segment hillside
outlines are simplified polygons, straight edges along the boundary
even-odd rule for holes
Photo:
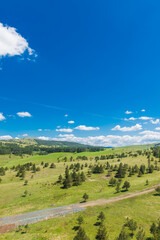
[[[37,138],[33,138],[25,137],[26,138],[18,139],[13,139],[5,141],[0,141],[0,142],[7,143],[16,143],[22,145],[40,145],[47,146],[64,147],[83,147],[85,148],[92,147],[91,145],[87,145],[74,142],[60,141],[46,140],[42,140]]]
[[[77,218],[83,216],[84,220],[82,226],[91,240],[95,239],[99,226],[97,222],[97,216],[103,211],[105,218],[103,223],[108,232],[109,238],[114,240],[118,237],[126,222],[126,216],[137,222],[137,227],[133,233],[125,226],[126,232],[128,239],[138,240],[136,237],[141,226],[150,240],[152,236],[149,230],[152,223],[157,221],[159,214],[159,194],[155,192],[155,186],[159,186],[160,182],[160,177],[159,173],[160,169],[160,156],[159,148],[150,148],[154,145],[141,145],[118,148],[106,149],[102,151],[94,152],[89,151],[80,153],[74,152],[57,152],[44,155],[40,155],[35,152],[31,155],[24,154],[20,155],[11,154],[0,155],[0,190],[2,197],[0,200],[0,213],[1,217],[13,216],[25,213],[29,213],[30,217],[34,211],[41,210],[39,218],[44,219],[43,217],[50,208],[57,212],[58,209],[62,209],[61,214],[67,212],[66,206],[72,206],[79,209],[83,200],[83,196],[87,193],[89,198],[85,204],[85,209],[79,213],[70,214],[64,217],[55,218],[32,224],[29,219],[28,225],[22,226],[7,233],[0,234],[0,239],[12,240],[23,239],[24,235],[26,240],[34,239],[59,240],[73,240],[77,232]],[[35,147],[43,146],[36,143]]]

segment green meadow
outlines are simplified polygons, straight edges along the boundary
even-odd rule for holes
[[[106,168],[103,173],[87,175],[89,169],[89,165],[100,164],[105,165],[107,161],[114,166],[122,163],[130,166],[148,164],[148,160],[146,154],[135,156],[129,156],[128,152],[136,153],[137,150],[143,150],[148,149],[148,146],[130,146],[132,147],[109,149],[98,152],[66,153],[64,152],[45,155],[32,155],[34,156],[24,155],[23,157],[11,155],[0,155],[0,167],[8,168],[5,175],[1,176],[0,191],[1,196],[0,201],[0,216],[3,217],[29,212],[42,209],[61,206],[78,203],[82,202],[82,197],[86,192],[89,196],[89,201],[100,199],[107,199],[140,191],[151,188],[154,185],[160,183],[160,172],[156,170],[152,173],[146,173],[139,177],[136,174],[130,177],[126,174],[125,178],[122,179],[122,184],[127,180],[130,184],[129,192],[121,191],[116,193],[115,187],[109,186],[109,180],[116,174],[113,171],[108,178],[108,171]],[[76,220],[79,215],[83,215],[85,222],[83,224],[87,234],[91,239],[95,239],[95,237],[98,227],[94,225],[98,214],[103,211],[106,217],[105,224],[106,228],[111,240],[116,238],[120,232],[125,221],[126,217],[134,218],[138,224],[142,226],[148,236],[150,236],[149,227],[153,221],[157,220],[160,212],[159,207],[160,197],[152,193],[133,198],[124,200],[111,204],[93,207],[89,207],[84,211],[80,213],[72,214],[66,216],[48,220],[27,226],[29,227],[24,232],[24,227],[0,235],[0,239],[48,239],[61,240],[59,239],[71,240],[75,236],[76,232],[73,228],[76,224]],[[70,167],[70,165],[76,163],[83,165],[83,171],[86,176],[86,181],[78,186],[73,186],[65,190],[61,184],[57,182],[59,175],[64,176],[66,166]],[[25,177],[22,179],[16,176],[17,172],[10,168],[14,166],[20,165],[31,162],[35,163],[36,167],[40,167],[40,171],[34,172],[30,171],[26,171]],[[122,158],[118,162],[118,158],[101,160],[95,161],[96,156],[124,153],[128,153],[127,157]],[[86,156],[87,160],[76,159],[79,156]],[[157,161],[160,168],[160,164],[156,158],[153,158],[151,163]],[[51,163],[55,164],[57,168],[50,168]],[[43,163],[49,163],[49,167],[44,167]],[[24,185],[25,180],[28,180],[27,185]],[[24,197],[24,191],[27,191],[27,195]],[[72,162],[69,160],[72,156]],[[145,184],[148,179],[148,185]],[[63,161],[66,156],[67,160]],[[136,239],[135,236],[131,239]]]

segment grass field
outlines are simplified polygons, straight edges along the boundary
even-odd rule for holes
[[[78,203],[82,201],[82,197],[85,192],[89,194],[89,200],[94,200],[104,198],[110,198],[126,194],[126,192],[115,193],[115,188],[108,186],[107,170],[101,174],[93,174],[81,185],[72,187],[68,189],[63,189],[60,184],[53,185],[57,180],[60,174],[64,175],[65,167],[78,162],[83,165],[96,163],[94,157],[103,155],[134,151],[141,149],[142,150],[149,147],[139,146],[141,147],[134,146],[136,147],[131,147],[110,149],[100,152],[66,153],[55,153],[42,156],[38,155],[19,157],[12,155],[10,158],[8,155],[0,156],[0,167],[8,167],[9,169],[6,173],[6,175],[1,177],[2,181],[0,184],[0,192],[2,197],[0,199],[0,216],[2,217],[53,207],[62,206],[70,204]],[[105,224],[111,239],[114,239],[120,231],[126,216],[132,217],[137,220],[138,224],[142,224],[148,235],[149,224],[159,217],[159,196],[154,196],[154,194],[149,194],[139,197],[126,200],[106,206],[93,207],[88,208],[81,214],[84,215],[85,221],[85,228],[90,239],[94,239],[97,229],[94,225],[98,213],[103,209],[106,215],[106,219]],[[57,240],[62,239],[72,239],[76,232],[72,229],[76,222],[77,214],[64,217],[55,219],[45,221],[35,224],[29,226],[26,233],[22,235],[21,231],[17,232],[14,230],[8,233],[0,235],[0,239],[53,239]],[[160,182],[160,171],[155,171],[151,174],[145,174],[141,177],[137,177],[137,175],[130,177],[126,177],[123,181],[128,180],[131,185],[129,192],[134,192],[143,190],[152,186]],[[31,171],[27,172],[24,180],[16,176],[16,172],[10,169],[13,165],[23,164],[29,162],[35,163],[41,169],[39,172],[33,173]],[[137,157],[126,157],[121,159],[121,163],[126,163],[132,166],[136,164],[139,166],[143,164],[147,165],[147,157],[141,155]],[[98,160],[98,163],[104,164],[109,160],[109,163],[114,165],[119,163],[115,157],[114,159],[104,160]],[[52,169],[48,167],[43,168],[41,161],[50,163],[54,162],[57,167]],[[65,157],[69,158],[72,156],[74,160],[73,162],[64,162],[63,159]],[[88,160],[76,160],[77,156],[84,156],[88,157]],[[83,171],[87,174],[89,168],[84,166]],[[25,189],[29,192],[26,197],[23,196]],[[24,186],[24,181],[25,180],[29,180],[27,186]],[[146,180],[150,182],[146,187]],[[160,166],[159,161],[157,166]]]

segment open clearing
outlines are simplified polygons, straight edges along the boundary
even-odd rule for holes
[[[107,204],[117,202],[126,199],[135,197],[155,191],[156,187],[160,186],[160,184],[158,184],[149,189],[139,192],[127,194],[123,196],[116,197],[109,199],[100,199],[93,201],[70,205],[61,207],[46,209],[38,211],[36,211],[24,214],[0,218],[0,233],[3,233],[18,226],[35,223],[39,221],[46,220],[50,218],[61,216],[72,213],[81,211],[85,209],[87,207],[91,207],[99,205]],[[8,229],[7,227],[8,224]]]

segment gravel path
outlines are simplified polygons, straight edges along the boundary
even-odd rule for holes
[[[94,201],[90,201],[82,203],[76,204],[60,207],[46,209],[32,212],[19,215],[11,216],[0,218],[0,233],[3,233],[8,231],[18,226],[35,223],[44,220],[60,216],[63,216],[67,214],[82,211],[87,207],[91,207],[93,206],[107,204],[120,201],[121,200],[128,199],[155,191],[155,187],[160,186],[160,184],[154,186],[150,189],[147,189],[140,192],[132,193],[108,199],[99,199]]]

